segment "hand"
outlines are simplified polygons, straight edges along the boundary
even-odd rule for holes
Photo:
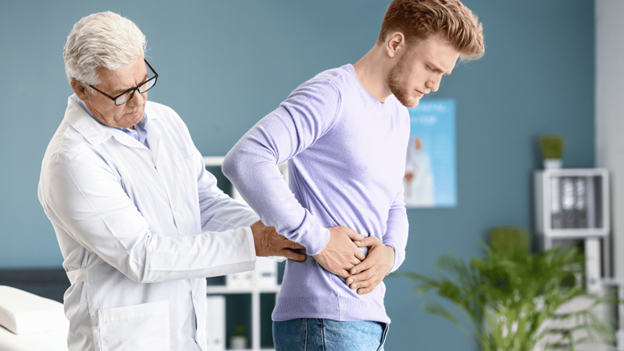
[[[376,237],[371,236],[363,240],[355,241],[355,244],[360,247],[369,247],[368,254],[366,258],[362,262],[351,269],[350,272],[351,276],[346,279],[346,282],[352,290],[357,290],[357,293],[361,295],[371,292],[384,278],[390,271],[394,265],[395,253],[393,248],[385,245]]]
[[[303,246],[295,242],[289,240],[282,235],[276,232],[275,227],[271,227],[265,226],[260,220],[251,225],[251,226],[256,254],[256,256],[282,256],[297,261],[302,262],[306,260],[306,255],[292,251],[294,249],[305,249]]]
[[[350,276],[349,270],[365,259],[365,255],[353,242],[353,240],[362,240],[365,238],[355,231],[349,228],[342,226],[329,228],[330,238],[324,249],[318,254],[313,256],[316,261],[326,270],[343,278],[344,279]]]

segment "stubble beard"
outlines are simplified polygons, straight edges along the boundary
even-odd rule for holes
[[[397,64],[393,67],[392,67],[388,73],[387,79],[387,83],[390,90],[401,104],[409,108],[414,107],[418,105],[419,99],[410,94],[410,92],[404,87],[407,85],[405,81],[405,59],[401,58]]]

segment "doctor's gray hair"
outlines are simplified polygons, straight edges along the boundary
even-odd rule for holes
[[[86,85],[96,85],[101,83],[97,71],[101,66],[113,72],[130,65],[139,57],[144,56],[146,48],[146,40],[144,35],[136,25],[131,20],[109,11],[92,14],[83,18],[75,24],[67,39],[63,52],[66,73],[69,83],[74,79]],[[89,91],[95,95],[95,90],[88,87]]]

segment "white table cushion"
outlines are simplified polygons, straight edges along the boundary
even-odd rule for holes
[[[4,286],[0,286],[0,325],[17,335],[21,335],[51,331],[68,330],[68,321],[64,314],[63,305],[58,302],[29,293],[12,287]]]
[[[5,351],[68,351],[67,340],[67,330],[61,331],[60,330],[43,332],[24,335],[16,335],[4,328],[0,326],[0,350]]]

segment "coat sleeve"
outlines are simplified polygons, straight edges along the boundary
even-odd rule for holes
[[[214,177],[202,173],[200,180],[204,211],[206,216],[205,231],[196,235],[177,236],[173,233],[152,233],[148,224],[126,192],[118,174],[114,172],[103,158],[99,157],[86,145],[64,152],[54,153],[44,164],[40,186],[40,199],[46,213],[54,225],[66,233],[78,244],[96,255],[134,281],[144,283],[196,278],[228,274],[253,269],[255,264],[255,251],[250,228],[245,226],[255,218],[250,209],[228,208],[232,202],[217,189]],[[210,219],[216,216],[224,217],[231,213],[233,218],[218,223]]]
[[[221,231],[234,229],[240,227],[249,227],[255,222],[259,220],[258,215],[247,205],[233,199],[222,191],[217,185],[217,180],[215,176],[207,170],[201,154],[194,145],[190,134],[186,126],[173,110],[169,112],[175,115],[179,132],[183,135],[187,145],[190,150],[194,160],[194,171],[197,176],[197,188],[202,230],[204,232]]]

